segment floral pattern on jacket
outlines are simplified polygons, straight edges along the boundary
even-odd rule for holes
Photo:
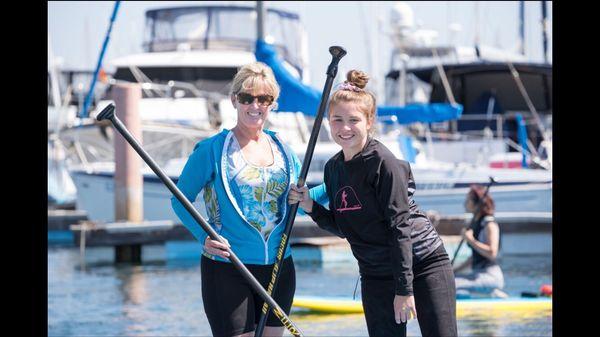
[[[217,199],[216,192],[214,189],[213,183],[211,182],[204,187],[203,194],[203,199],[205,204],[205,208],[208,216],[208,222],[215,228],[218,233],[221,231],[222,226],[220,213],[219,206]]]
[[[267,240],[275,225],[281,221],[286,204],[284,195],[287,187],[288,179],[284,157],[276,144],[269,138],[275,161],[272,165],[264,167],[255,166],[245,160],[239,144],[233,136],[228,146],[228,178],[231,184],[237,186],[240,193],[241,201],[240,208],[247,221],[260,232],[264,239]]]

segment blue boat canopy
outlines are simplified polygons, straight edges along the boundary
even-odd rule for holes
[[[257,60],[266,64],[271,67],[278,83],[281,89],[281,94],[278,100],[279,105],[278,110],[294,112],[299,111],[309,116],[315,117],[317,112],[321,97],[321,92],[299,81],[287,71],[273,46],[260,39],[256,43],[255,55]],[[383,120],[403,124],[408,124],[416,122],[439,122],[456,119],[460,118],[463,109],[462,105],[455,105],[440,103],[433,104],[410,104],[403,107],[395,106],[378,106],[377,111],[378,116],[395,116],[395,118],[388,118]]]
[[[398,106],[377,106],[377,114],[379,117],[386,116],[396,116],[396,122],[402,124],[409,124],[417,122],[441,122],[460,118],[463,110],[463,106],[459,104],[454,105],[443,103],[411,103],[402,107]]]
[[[306,85],[299,81],[284,68],[282,59],[278,56],[274,47],[259,38],[256,43],[255,55],[257,60],[266,64],[271,67],[278,83],[281,89],[281,94],[278,100],[278,110],[293,112],[299,111],[310,116],[316,116],[321,97],[321,92],[313,88]]]

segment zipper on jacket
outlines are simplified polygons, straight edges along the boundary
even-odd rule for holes
[[[263,188],[263,193],[261,203],[261,212],[263,216],[265,219],[265,224],[266,222],[267,216],[265,215],[264,208],[264,204],[266,193],[268,182],[269,177],[267,175],[267,169],[263,167],[262,169],[263,171],[263,181],[264,185]],[[261,231],[261,238],[264,243],[265,249],[265,264],[268,264],[268,237],[266,241]],[[274,225],[273,229],[270,234],[273,232],[275,226]]]
[[[284,193],[286,196],[289,192],[290,188],[290,184],[292,180],[295,170],[295,166],[293,165],[293,161],[290,157],[290,154],[288,153],[283,145],[280,146],[283,150],[282,156],[286,159],[286,166],[288,174],[287,175],[287,185],[286,189]],[[287,214],[287,208],[288,210],[287,202],[284,202],[283,213],[282,220],[278,224],[274,226],[272,231],[266,241],[268,247],[268,242],[272,236],[272,235],[275,230],[275,228],[285,222]],[[283,255],[282,258],[286,258]],[[276,136],[274,137],[279,140]],[[268,263],[268,259],[267,261],[266,263]],[[287,247],[287,242],[286,245]]]
[[[220,174],[222,181],[226,194],[230,200],[230,202],[234,208],[238,213],[242,221],[255,230],[259,236],[265,247],[265,261],[268,262],[268,247],[261,232],[247,221],[242,212],[239,208],[236,200],[231,193],[227,176],[227,166],[226,161],[230,138],[233,137],[233,133],[229,130],[226,136],[221,153],[221,161],[220,165],[221,169],[221,174]]]

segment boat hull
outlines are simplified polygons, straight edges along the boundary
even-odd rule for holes
[[[112,174],[90,174],[81,171],[72,173],[73,180],[77,188],[77,193],[76,208],[87,211],[88,219],[103,222],[115,222],[114,180]],[[145,221],[171,220],[177,223],[181,222],[171,207],[171,193],[157,176],[144,176],[143,193],[143,216]],[[200,194],[193,204],[203,217],[207,218],[206,210]],[[178,178],[170,177],[176,182]]]
[[[77,209],[85,210],[91,220],[109,222],[114,221],[114,180],[112,171],[88,173],[80,170],[71,172],[77,191]],[[494,198],[497,212],[511,212],[515,213],[528,212],[552,212],[552,183],[543,183],[541,184],[531,184],[495,186],[491,192]],[[143,194],[143,209],[144,219],[148,221],[163,220],[170,220],[180,223],[179,219],[172,210],[170,200],[172,194],[153,173],[144,175]],[[423,211],[434,210],[445,216],[464,216],[463,202],[468,191],[467,187],[458,188],[417,190],[414,197],[416,202]],[[197,201],[194,205],[205,215],[203,202]],[[179,174],[171,174],[171,179],[176,182]]]

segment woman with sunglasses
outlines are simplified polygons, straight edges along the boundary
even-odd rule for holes
[[[353,254],[358,261],[361,283],[362,300],[369,336],[406,336],[406,322],[412,316],[418,320],[422,336],[456,336],[457,332],[454,276],[450,262],[440,237],[424,213],[420,211],[413,199],[415,184],[409,163],[396,158],[390,150],[372,136],[376,107],[375,96],[364,89],[369,77],[361,71],[353,70],[347,73],[347,79],[332,95],[329,104],[329,122],[332,139],[343,148],[327,162],[324,169],[324,184],[310,190],[292,185],[289,195],[289,203],[297,203],[322,228],[348,240]],[[326,195],[329,202],[329,210],[321,205],[319,199],[322,194]]]
[[[284,221],[289,208],[286,201],[290,183],[297,180],[301,167],[300,161],[287,145],[283,143],[276,133],[263,129],[270,112],[276,105],[280,90],[271,69],[263,63],[255,62],[242,67],[235,76],[230,91],[231,102],[237,111],[237,124],[230,130],[226,129],[216,135],[199,142],[190,156],[176,184],[192,203],[202,189],[208,217],[208,221],[261,284],[267,289],[284,228]],[[172,207],[183,223],[203,245],[201,262],[202,292],[204,307],[214,336],[252,336],[261,314],[263,301],[227,259],[229,255],[224,245],[211,239],[187,212],[176,198],[172,198]],[[295,290],[295,270],[289,246],[283,261],[280,281],[274,299],[289,315]],[[283,336],[284,326],[274,315],[269,315],[264,332],[264,336]]]

